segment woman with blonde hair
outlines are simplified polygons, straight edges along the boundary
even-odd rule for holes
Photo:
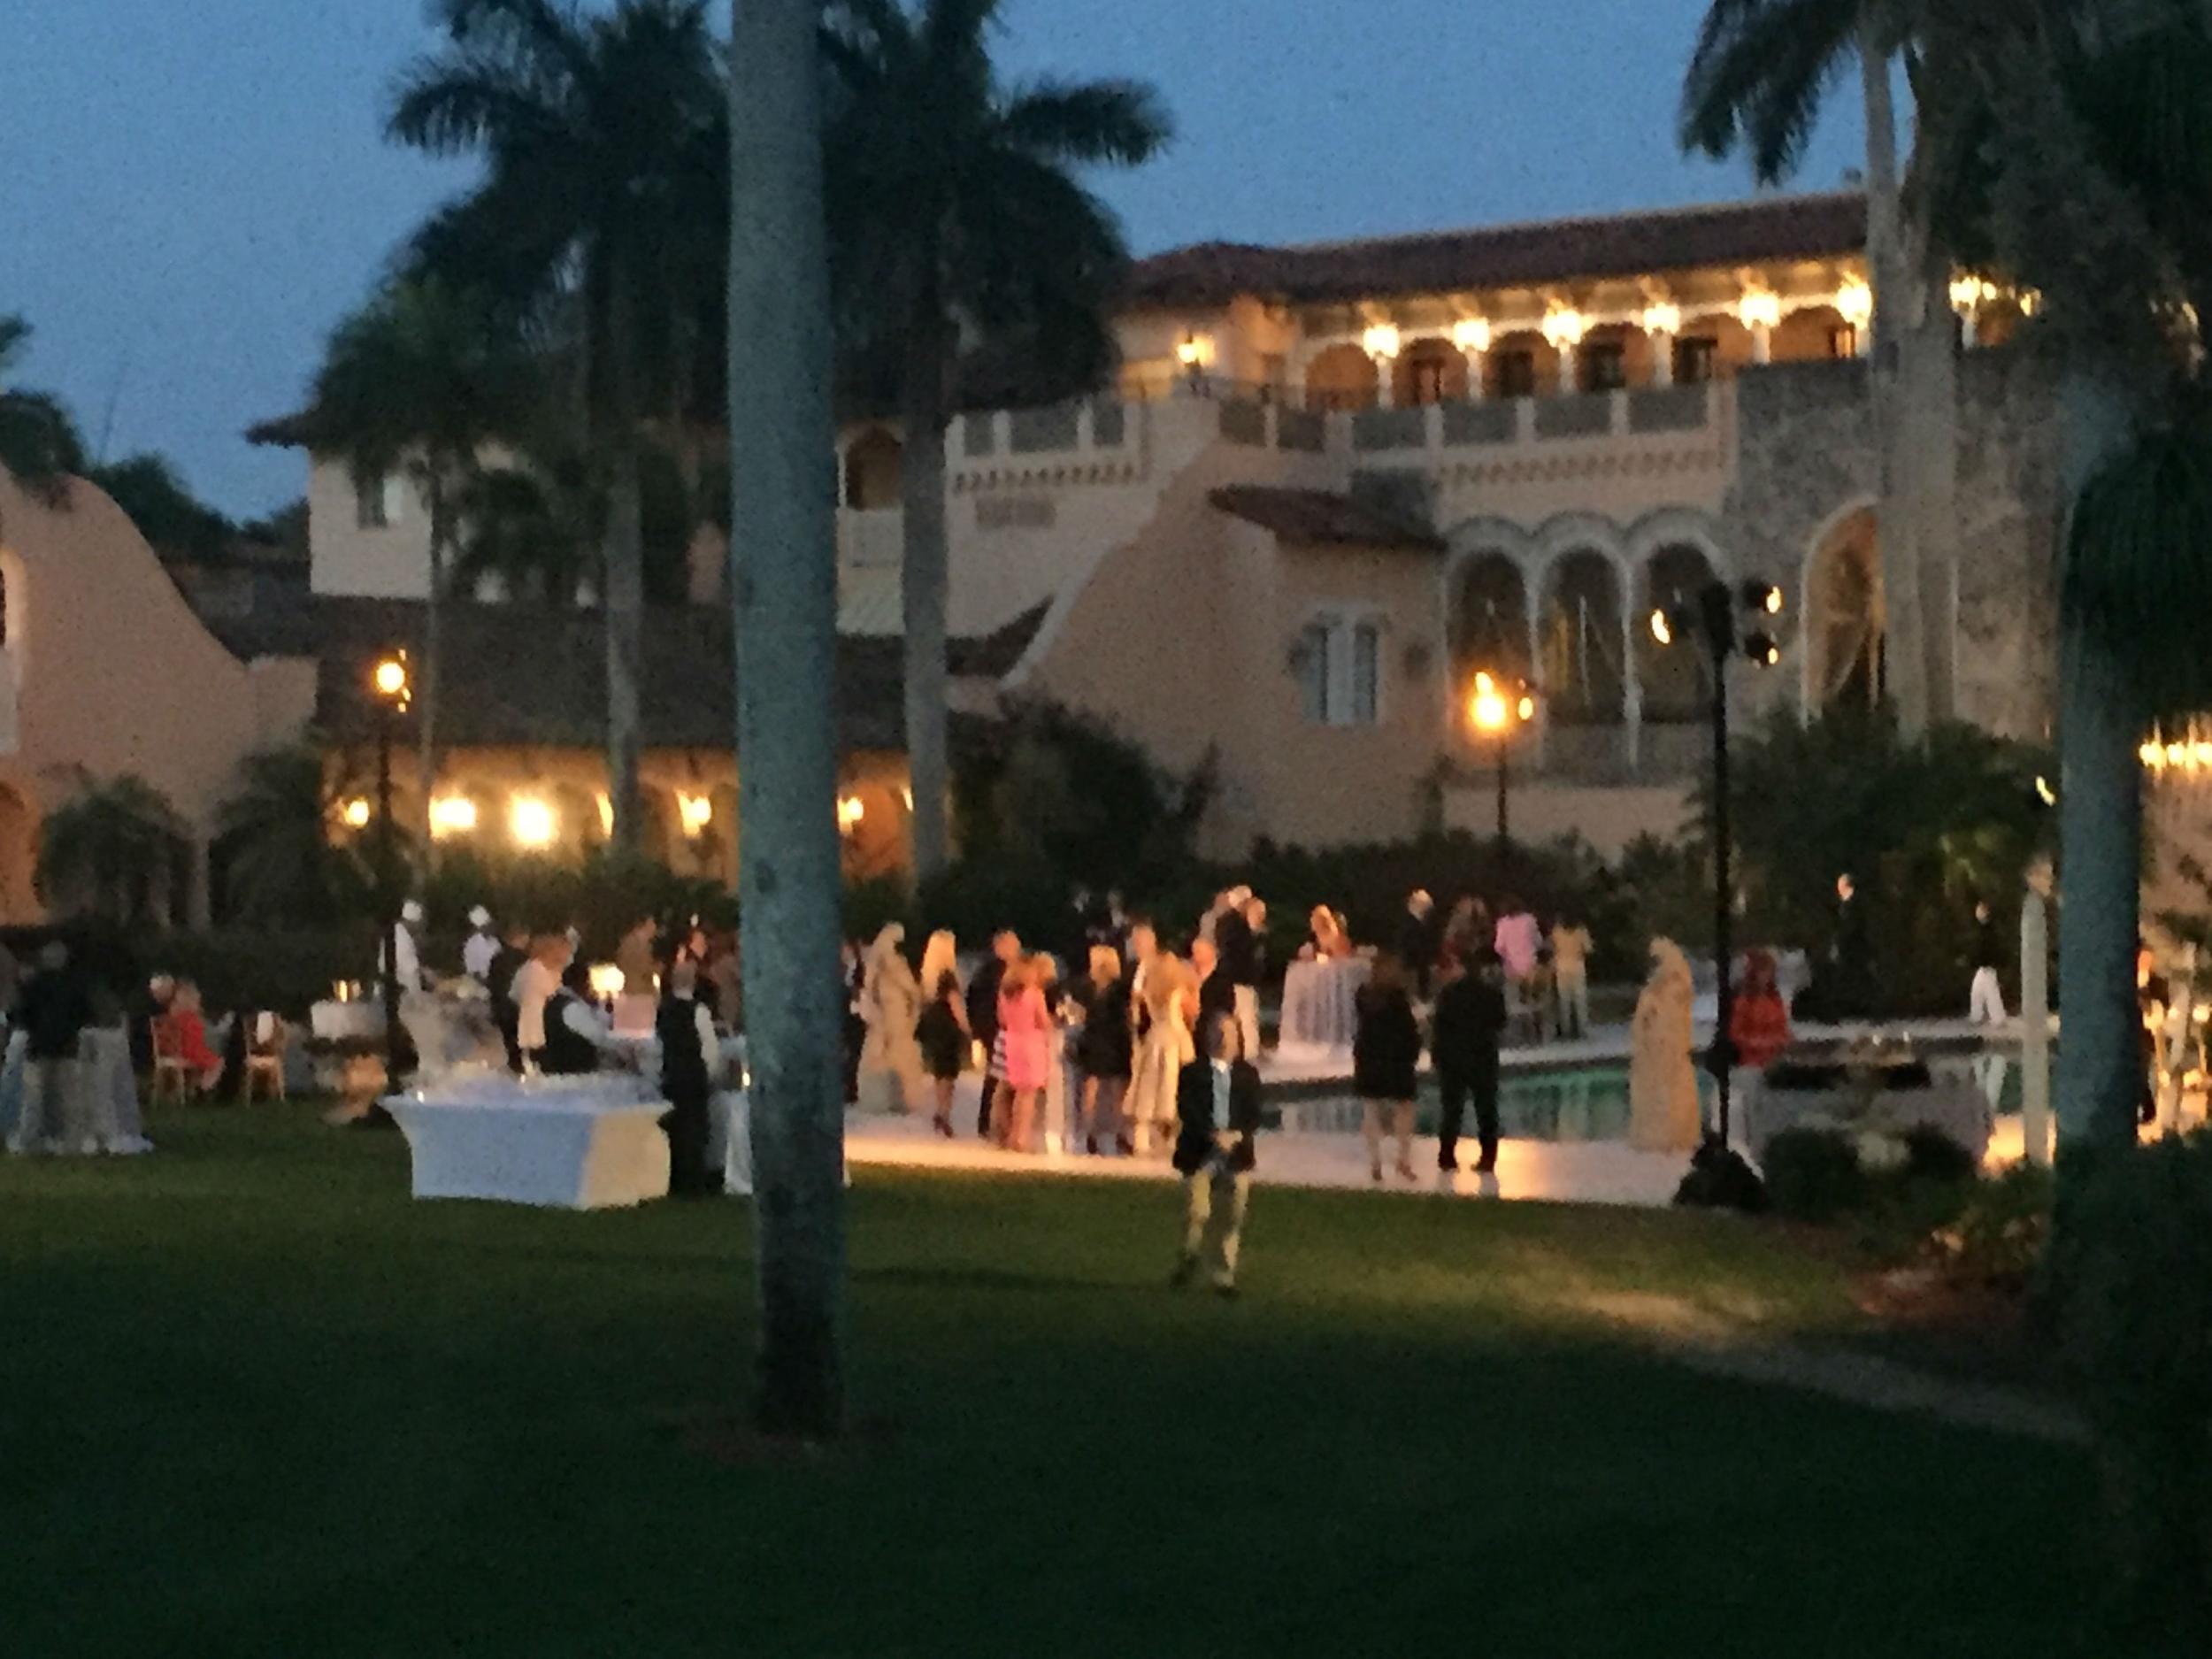
[[[1196,982],[1185,962],[1163,949],[1144,961],[1140,990],[1133,1003],[1133,1017],[1143,1033],[1136,1043],[1126,1110],[1132,1150],[1140,1155],[1148,1150],[1154,1125],[1171,1134],[1176,1114],[1180,1071],[1195,1058],[1194,1031],[1197,996]]]
[[[941,931],[933,935],[925,954],[925,971],[921,984],[929,999],[918,1021],[917,1040],[925,1071],[930,1079],[934,1101],[933,1130],[947,1140],[953,1137],[951,1113],[957,1081],[974,1043],[952,947],[953,934]]]
[[[1075,1042],[1075,1057],[1081,1078],[1080,1125],[1087,1151],[1095,1156],[1101,1110],[1109,1120],[1118,1123],[1133,1069],[1134,1038],[1131,1022],[1130,989],[1118,951],[1110,945],[1096,944],[1089,950],[1088,974],[1072,991],[1082,1015]]]
[[[964,991],[964,983],[959,979],[956,938],[952,931],[940,928],[930,934],[923,952],[918,980],[925,997],[934,995],[944,974],[951,973]]]
[[[1052,1023],[1042,987],[1043,973],[1038,957],[1029,956],[1010,963],[1001,986],[997,1006],[1000,1038],[1004,1056],[1006,1111],[1003,1124],[994,1123],[1000,1143],[1010,1150],[1028,1152],[1032,1130],[1051,1063]]]
[[[885,926],[867,951],[858,1001],[858,1012],[866,1028],[859,1061],[858,1104],[865,1110],[902,1111],[907,1109],[910,1083],[918,1095],[923,1060],[915,1037],[922,1002],[920,986],[902,949],[905,929],[896,922]]]

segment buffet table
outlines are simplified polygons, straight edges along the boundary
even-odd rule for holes
[[[446,1079],[429,1090],[388,1097],[383,1103],[400,1125],[411,1146],[414,1197],[477,1199],[579,1210],[630,1206],[667,1194],[671,1155],[658,1120],[669,1109],[641,1079],[622,1073],[521,1080],[498,1074]]]
[[[1279,1050],[1350,1051],[1356,1027],[1356,996],[1370,977],[1371,964],[1364,957],[1354,956],[1293,962],[1285,976],[1278,1041]]]

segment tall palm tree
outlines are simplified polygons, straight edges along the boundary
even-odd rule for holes
[[[733,0],[730,104],[733,177],[746,181],[733,200],[728,284],[730,480],[734,511],[748,531],[735,549],[741,925],[755,1160],[759,1345],[757,1421],[768,1433],[819,1440],[839,1432],[844,1416],[842,1113],[838,1061],[841,1006],[837,969],[841,883],[833,684],[836,641],[835,528],[822,465],[835,440],[831,389],[833,352],[825,210],[817,34],[820,0]]]
[[[422,846],[432,847],[429,821],[439,770],[438,725],[442,622],[459,536],[460,511],[488,446],[512,434],[533,404],[534,366],[521,340],[485,300],[431,277],[396,280],[334,331],[314,388],[308,437],[319,452],[345,455],[358,483],[398,474],[407,477],[428,511],[429,575],[419,682],[416,687]]]
[[[902,601],[915,872],[925,880],[941,872],[948,857],[946,661],[948,562],[944,450],[964,349],[1017,334],[1096,380],[1113,360],[1105,312],[1128,256],[1117,219],[1075,175],[1084,167],[1139,165],[1166,145],[1171,124],[1150,88],[1125,81],[1001,83],[988,52],[1001,0],[833,0],[827,41],[838,104],[830,137],[830,195],[842,313],[865,342],[893,352],[904,428]]]
[[[641,419],[671,400],[653,396],[647,383],[657,366],[666,379],[673,332],[665,323],[700,303],[681,279],[697,270],[699,245],[718,246],[727,211],[722,105],[703,0],[624,0],[608,13],[585,12],[557,0],[435,0],[448,49],[406,71],[388,122],[393,138],[438,155],[478,154],[488,164],[484,181],[419,232],[412,251],[416,266],[496,292],[541,319],[558,316],[579,340],[585,446],[605,503],[603,522],[609,717],[609,770],[617,847],[635,851],[644,828],[638,780],[644,585],[639,449]]]
[[[86,459],[81,441],[65,408],[53,394],[31,389],[11,389],[6,383],[26,353],[33,329],[19,315],[0,313],[0,462],[22,488],[51,507],[67,505],[69,477],[83,472]]]
[[[1855,62],[1867,127],[1868,262],[1874,296],[1872,401],[1880,480],[1879,522],[1886,619],[1886,688],[1908,733],[1949,714],[1949,652],[1928,617],[1926,564],[1947,554],[1955,541],[1954,345],[1947,296],[1950,265],[1933,234],[1930,191],[1907,192],[1898,155],[1893,71],[1899,59],[1916,73],[1924,50],[1919,35],[1946,0],[1711,0],[1686,75],[1680,134],[1684,147],[1720,157],[1745,149],[1762,183],[1777,183],[1794,174],[1826,96]],[[1912,73],[1916,111],[1947,90],[1941,77]]]
[[[2212,310],[2212,22],[2196,0],[1993,0],[1982,14],[1960,22],[1960,61],[1971,65],[1980,102],[1977,127],[1953,148],[1968,158],[1967,200],[2000,267],[2044,298],[2029,335],[2056,364],[2062,419],[2059,488],[2067,516],[2060,609],[2061,845],[2066,900],[2061,922],[2059,1123],[2062,1140],[2078,1144],[2131,1145],[2140,1077],[2134,964],[2141,879],[2141,739],[2150,720],[2212,708],[2212,683],[2195,626],[2212,594],[2212,379],[2206,376],[2200,319]]]
[[[183,820],[165,796],[137,776],[125,775],[100,782],[84,776],[75,795],[47,815],[42,824],[34,878],[38,893],[48,904],[65,912],[93,915],[119,926],[175,918],[173,904],[160,902],[176,876],[187,836]]]

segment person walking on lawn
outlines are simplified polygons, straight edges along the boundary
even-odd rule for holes
[[[1183,1246],[1170,1284],[1179,1289],[1193,1282],[1210,1253],[1212,1286],[1223,1297],[1234,1297],[1241,1239],[1256,1166],[1256,1139],[1260,1122],[1260,1080],[1256,1068],[1243,1053],[1239,1025],[1233,1013],[1217,1013],[1202,1025],[1203,1055],[1182,1068],[1177,1087],[1178,1134],[1172,1161],[1185,1189]]]

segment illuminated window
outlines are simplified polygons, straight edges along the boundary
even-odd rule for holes
[[[1709,336],[1691,336],[1677,339],[1674,353],[1675,382],[1685,385],[1707,383],[1715,378],[1717,361],[1717,340]]]
[[[1582,390],[1590,393],[1603,393],[1624,388],[1627,382],[1624,345],[1617,342],[1586,342],[1579,350],[1578,362]]]

